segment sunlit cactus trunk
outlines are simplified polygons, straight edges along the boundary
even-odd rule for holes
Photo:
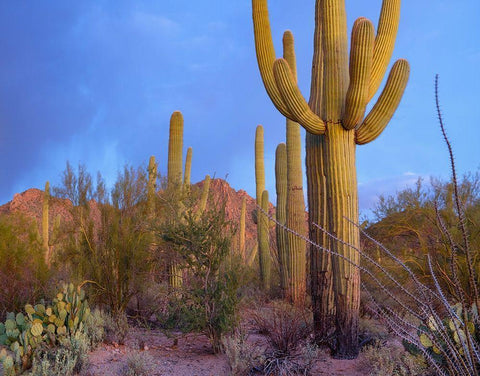
[[[269,291],[270,285],[270,253],[269,244],[268,219],[262,211],[257,209],[257,236],[260,271],[260,278],[264,289]],[[268,212],[268,192],[265,191],[265,180],[264,157],[264,134],[263,127],[259,125],[256,130],[255,141],[255,166],[256,188],[256,195],[257,205],[261,207],[266,212]]]
[[[169,137],[167,175],[167,190],[176,192],[175,197],[180,200],[180,192],[182,188],[182,177],[183,167],[182,163],[183,155],[183,128],[184,126],[182,112],[177,111],[172,114],[170,121]],[[181,271],[172,254],[172,258],[170,261],[168,266],[169,284],[172,288],[178,288],[182,286],[182,276]]]
[[[266,0],[252,0],[255,43],[259,68],[265,88],[273,103],[284,116],[300,124],[307,131],[306,154],[310,224],[309,234],[312,241],[332,252],[333,256],[328,255],[318,248],[311,247],[311,287],[316,339],[327,338],[333,314],[335,314],[335,344],[332,350],[335,357],[352,358],[358,356],[358,317],[360,292],[359,271],[352,264],[358,263],[358,254],[352,249],[360,247],[358,229],[347,221],[358,222],[358,204],[355,159],[355,147],[372,141],[380,135],[393,115],[402,97],[409,75],[409,64],[404,60],[399,60],[393,65],[383,91],[368,115],[364,117],[367,104],[377,92],[387,68],[393,50],[400,15],[400,0],[384,0],[376,36],[371,22],[365,18],[356,19],[352,32],[350,58],[348,54],[348,41],[344,0],[317,0],[315,11],[314,55],[312,67],[311,98],[307,104],[297,84],[294,69],[288,59],[276,59],[272,40]],[[317,224],[342,242],[328,238],[317,228]]]
[[[269,290],[271,286],[271,260],[270,253],[269,230],[269,219],[265,213],[268,213],[269,204],[269,200],[268,191],[264,190],[262,194],[261,202],[261,206],[262,210],[258,212],[258,221],[257,228],[258,226],[259,246],[259,255],[260,275],[262,284],[265,290]]]
[[[50,190],[50,186],[47,180],[45,187],[43,198],[42,215],[42,242],[45,254],[45,263],[49,268],[51,264],[51,256],[49,240],[49,210]]]
[[[275,158],[275,168],[276,190],[277,201],[276,208],[276,221],[278,222],[276,226],[276,235],[278,258],[280,277],[280,287],[284,295],[287,295],[290,282],[289,263],[289,254],[287,240],[287,233],[284,227],[286,225],[287,209],[287,148],[285,143],[282,143],[277,146]]]
[[[246,264],[246,251],[245,247],[246,229],[246,196],[244,196],[242,202],[240,217],[239,224],[239,252],[242,259]]]
[[[148,172],[148,176],[147,197],[147,211],[149,216],[153,216],[155,212],[156,202],[156,189],[157,185],[156,184],[158,175],[157,170],[157,166],[154,155],[149,158]]]
[[[286,296],[294,303],[301,303],[305,301],[306,289],[306,243],[303,238],[307,236],[307,231],[305,221],[305,203],[304,199],[302,165],[301,152],[301,137],[299,124],[287,118],[286,123],[287,190],[286,205],[286,226],[294,232],[286,232],[288,256],[288,285],[286,291]],[[289,31],[285,31],[283,38],[283,54],[291,69],[293,76],[296,82],[296,60],[295,55],[293,34]]]

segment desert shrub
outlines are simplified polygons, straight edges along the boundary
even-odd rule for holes
[[[173,246],[177,251],[182,264],[189,271],[188,278],[184,279],[182,288],[173,295],[169,307],[168,317],[165,321],[169,326],[188,331],[202,331],[210,338],[214,352],[220,351],[221,341],[223,334],[231,330],[236,322],[238,278],[236,271],[225,262],[229,254],[232,232],[230,223],[226,220],[224,206],[218,206],[212,203],[201,215],[194,208],[185,210],[179,220],[162,224],[159,234],[166,243]]]
[[[149,354],[145,352],[135,351],[127,356],[127,361],[121,373],[122,376],[148,376],[152,374],[153,368],[153,360]]]
[[[239,327],[235,332],[222,338],[222,348],[228,359],[231,372],[233,376],[248,376],[254,368],[258,368],[263,362],[263,351],[260,347],[248,342],[248,334]]]
[[[256,312],[253,317],[259,332],[266,335],[268,341],[274,351],[279,357],[283,356],[287,356],[295,352],[300,343],[306,339],[312,331],[310,313],[307,309],[281,301],[273,302],[272,306],[263,308]]]
[[[63,340],[58,347],[51,348],[45,347],[36,352],[32,365],[32,369],[27,376],[71,376],[77,374],[88,365],[88,352],[90,349],[90,339],[83,333],[79,333],[74,336]]]
[[[102,177],[98,174],[96,188],[91,176],[81,164],[76,172],[68,163],[62,177],[62,185],[53,189],[57,197],[70,199],[73,204],[71,208],[72,222],[64,224],[63,230],[67,236],[63,246],[62,252],[58,252],[56,260],[57,265],[67,265],[73,278],[80,281],[89,280],[96,282],[89,285],[89,294],[93,302],[107,306],[114,314],[125,311],[128,303],[141,287],[149,269],[146,259],[151,242],[146,221],[146,176],[144,170],[126,167],[119,175],[109,196],[106,191]]]
[[[397,376],[401,376],[430,375],[427,365],[423,357],[411,355],[400,347],[392,345],[386,345],[378,340],[375,344],[365,347],[362,353],[361,361],[359,367],[361,371],[369,372],[368,374],[372,376],[382,376],[386,375]]]
[[[317,352],[317,348],[308,342],[308,336],[312,333],[311,312],[303,306],[290,304],[282,301],[273,302],[271,306],[263,308],[254,313],[253,318],[256,325],[260,333],[265,335],[271,348],[264,353],[262,368],[265,375],[309,375]]]
[[[44,253],[38,233],[38,230],[35,222],[18,215],[12,215],[8,217],[4,216],[0,217],[0,287],[0,320],[4,320],[7,312],[20,311],[26,302],[31,301],[37,301],[45,296],[49,277],[49,273],[44,260]]]
[[[118,313],[114,315],[105,314],[105,341],[112,343],[124,344],[127,335],[129,330],[129,326],[126,314],[124,313]]]
[[[106,325],[107,319],[105,314],[101,309],[95,308],[91,313],[87,319],[84,326],[86,334],[90,342],[90,347],[95,348],[104,341],[106,334]]]

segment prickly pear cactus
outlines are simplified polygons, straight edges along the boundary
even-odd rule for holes
[[[65,286],[56,296],[51,307],[41,303],[34,306],[29,304],[25,305],[25,313],[8,313],[5,322],[0,324],[0,346],[5,346],[0,351],[0,360],[4,369],[4,375],[15,375],[31,367],[35,350],[42,344],[49,346],[57,346],[64,338],[74,336],[83,331],[85,322],[90,314],[90,309],[83,290],[70,284]]]

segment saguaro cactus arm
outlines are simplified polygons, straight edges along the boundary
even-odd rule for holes
[[[300,123],[308,132],[315,134],[323,134],[325,131],[325,124],[310,108],[300,91],[294,77],[286,60],[284,59],[277,59],[274,63],[273,70],[276,83],[282,97],[291,115],[287,117],[293,121]]]
[[[379,18],[377,34],[375,40],[373,60],[372,73],[370,81],[369,96],[368,101],[370,101],[377,91],[383,79],[393,52],[400,18],[400,8],[401,0],[384,0],[382,3],[381,13]]]
[[[392,117],[400,102],[409,77],[410,68],[408,62],[403,59],[399,59],[393,66],[384,89],[377,102],[363,122],[356,131],[356,143],[360,145],[368,143],[372,141],[380,135]]]
[[[273,64],[276,58],[276,56],[273,44],[268,13],[267,0],[252,0],[252,9],[257,60],[261,76],[265,87],[268,94],[276,108],[286,117],[291,117],[290,113],[284,102],[275,82],[273,70]]]
[[[369,87],[372,63],[373,56],[374,34],[374,28],[371,22],[365,18],[358,18],[353,26],[350,59],[350,82],[346,97],[345,110],[343,125],[345,129],[353,129],[363,118],[368,101]]]

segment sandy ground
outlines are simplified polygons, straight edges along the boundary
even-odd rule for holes
[[[122,375],[129,357],[135,352],[142,353],[147,359],[147,363],[151,365],[150,375],[171,376],[175,375],[196,376],[210,376],[231,375],[226,354],[213,354],[207,338],[202,335],[188,335],[178,336],[178,343],[174,345],[174,338],[168,338],[162,331],[133,328],[128,335],[124,345],[103,345],[89,355],[89,367],[81,374],[88,376],[113,376]],[[354,360],[338,360],[332,359],[326,354],[320,353],[312,371],[312,375],[325,375],[338,376],[342,375],[363,376],[367,374],[358,370],[361,358]],[[248,338],[254,345],[265,346],[265,340],[262,335],[252,334]]]

